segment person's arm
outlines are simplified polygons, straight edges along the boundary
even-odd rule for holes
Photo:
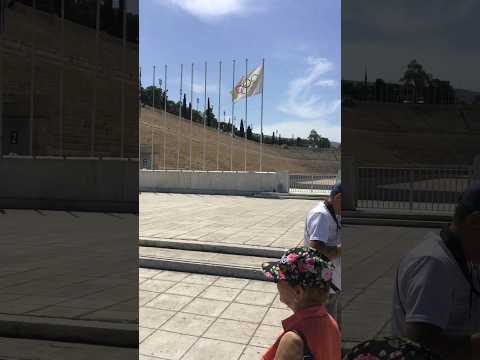
[[[276,354],[274,360],[303,360],[303,348],[304,346],[303,341],[299,335],[294,332],[290,331],[283,335],[279,343]]]
[[[412,322],[410,323],[406,323],[405,330],[406,337],[429,348],[443,359],[448,360],[469,360],[480,359],[480,333],[472,336],[454,336],[446,335],[442,329],[436,326],[430,324],[417,322]]]
[[[310,240],[309,242],[309,246],[316,249],[317,250],[321,253],[326,256],[331,260],[341,256],[341,245],[333,246],[327,246],[324,242],[316,240]]]

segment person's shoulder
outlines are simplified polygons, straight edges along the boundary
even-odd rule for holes
[[[300,335],[293,331],[289,331],[284,334],[280,340],[278,349],[281,353],[285,355],[285,358],[301,358],[303,354],[304,345],[303,340]]]
[[[288,331],[282,336],[281,343],[283,340],[283,342],[293,346],[300,346],[300,348],[303,348],[303,341],[301,337],[297,332],[293,331]]]
[[[444,264],[449,263],[448,255],[445,251],[442,245],[442,241],[440,235],[435,232],[428,232],[424,237],[422,241],[409,252],[407,254],[402,261],[403,264],[414,264],[430,262],[433,263]]]
[[[319,217],[323,217],[329,214],[328,211],[323,202],[321,202],[311,209],[308,213],[308,217],[310,218]]]
[[[402,260],[399,270],[399,281],[409,283],[414,279],[422,279],[431,281],[434,279],[440,279],[445,284],[450,283],[453,279],[452,263],[447,259],[437,254],[417,254],[413,253]]]

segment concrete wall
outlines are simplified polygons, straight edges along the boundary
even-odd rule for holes
[[[5,158],[0,159],[0,209],[7,209],[11,208],[24,209],[64,210],[114,212],[138,212],[138,161],[119,160],[71,159]]]
[[[165,170],[140,170],[140,190],[145,191],[199,193],[240,194],[266,192],[271,192],[288,193],[289,189],[289,183],[288,172],[233,172],[211,171]]]

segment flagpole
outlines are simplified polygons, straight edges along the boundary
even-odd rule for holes
[[[154,124],[155,114],[152,116],[151,129],[151,169],[154,170]],[[155,112],[155,64],[153,67],[153,76],[152,97],[152,107],[154,114]]]
[[[219,169],[219,147],[220,129],[220,122],[221,116],[220,111],[221,107],[220,102],[221,104],[221,83],[222,67],[222,63],[220,60],[219,65],[219,84],[218,103],[218,112],[217,131],[217,172]]]
[[[181,64],[180,81],[180,91],[179,112],[179,118],[178,116],[179,121],[177,129],[177,170],[179,169],[180,153],[180,132],[182,123],[181,119],[182,113],[182,107],[183,101],[182,103],[183,85],[183,64]]]
[[[207,79],[207,62],[205,62],[204,83],[204,102],[203,123],[203,129],[204,127],[203,136],[203,169],[205,172],[206,168],[206,109],[207,97],[206,93]]]
[[[264,59],[262,59],[262,80],[261,99],[261,113],[260,120],[261,124],[260,139],[260,162],[259,171],[262,172],[262,168],[263,148],[263,99],[264,93],[263,95],[264,89],[264,76],[265,72],[264,63]]]
[[[192,167],[192,133],[193,113],[193,93],[194,67],[194,63],[192,63],[191,70],[191,88],[190,95],[191,99],[190,104],[190,134],[189,139],[190,137],[189,152],[189,168],[191,171]]]
[[[141,116],[142,110],[142,103],[141,94],[142,96],[141,89],[141,67],[139,67],[139,79],[138,83],[139,99],[138,98],[139,104],[138,102],[139,110],[139,116]],[[139,167],[140,170],[142,165],[141,162],[141,147],[139,143],[138,155]],[[139,130],[139,139],[141,139],[141,130],[142,127],[140,125]],[[141,140],[139,141],[141,144]],[[1,107],[1,102],[0,105]],[[0,151],[1,153],[1,148]]]
[[[163,152],[163,169],[166,170],[166,138],[167,140],[166,132],[168,127],[167,126],[166,114],[167,112],[167,90],[167,64],[165,64],[165,74],[164,76],[165,80],[164,101],[164,127],[165,125],[163,147],[164,147]]]
[[[245,151],[244,158],[245,161],[244,168],[245,173],[247,170],[247,132],[246,132],[248,120],[248,68],[248,60],[246,57],[245,62],[245,110],[245,114],[244,135],[244,153]]]
[[[231,130],[231,134],[230,153],[230,171],[233,171],[233,146],[234,126],[234,104],[235,84],[235,60],[233,60],[233,68],[232,89],[232,108],[231,121],[232,125]]]

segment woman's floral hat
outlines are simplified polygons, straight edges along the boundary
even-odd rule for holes
[[[354,347],[342,360],[441,360],[438,356],[426,348],[406,338],[394,337],[383,337],[385,338],[374,339],[363,342]]]
[[[300,285],[311,288],[330,288],[334,266],[329,259],[313,248],[305,247],[297,247],[287,250],[279,261],[275,262],[269,262],[262,264],[262,269],[266,278],[272,281],[277,282],[281,280],[285,280],[291,284]]]

